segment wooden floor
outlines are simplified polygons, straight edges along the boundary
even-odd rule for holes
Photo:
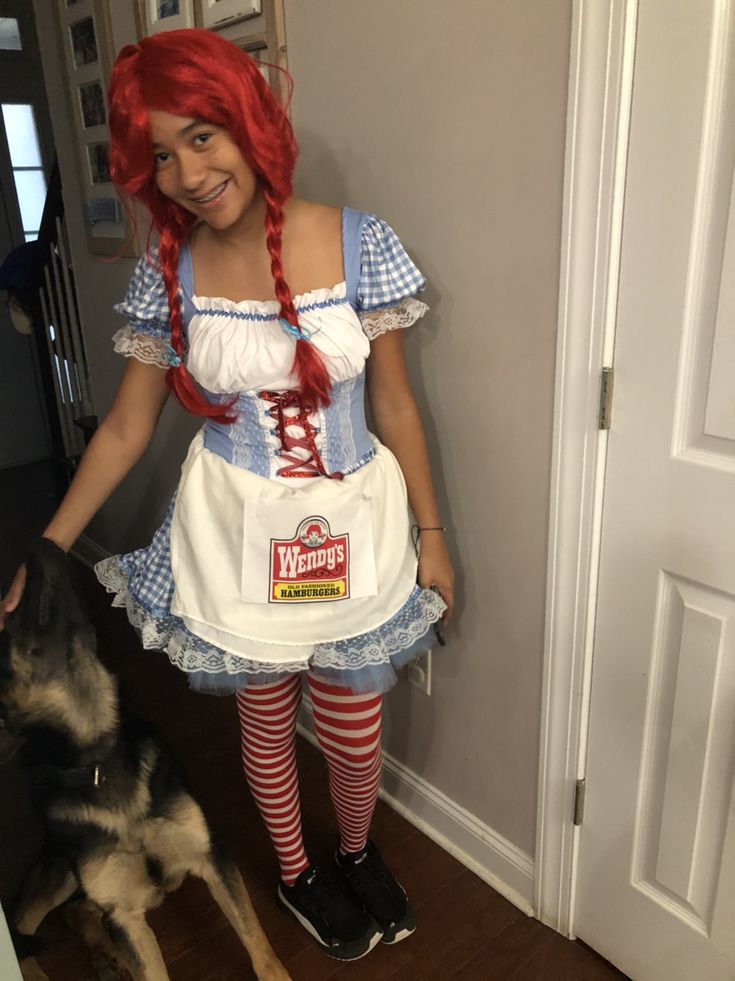
[[[102,591],[87,573],[84,577],[104,661],[117,672],[131,708],[152,720],[186,768],[191,789],[201,802],[215,832],[239,864],[264,927],[274,947],[295,981],[382,981],[386,979],[425,981],[611,981],[625,976],[592,953],[531,920],[380,801],[372,833],[386,861],[405,886],[417,909],[418,929],[411,938],[393,947],[380,945],[364,959],[348,965],[329,959],[275,901],[276,871],[271,848],[243,780],[238,757],[238,735],[233,700],[191,694],[182,675],[169,666],[164,655],[142,651],[121,610],[111,610]],[[239,981],[255,977],[235,936],[200,883],[190,880],[150,917],[173,981]],[[26,803],[23,778],[11,759],[0,766],[0,898],[5,905],[15,894],[39,846],[40,830]],[[327,793],[325,768],[317,750],[300,741],[299,756],[305,831],[311,858],[331,868],[336,829]],[[96,977],[86,952],[56,913],[49,918],[40,931],[48,946],[38,959],[52,981],[92,981]]]

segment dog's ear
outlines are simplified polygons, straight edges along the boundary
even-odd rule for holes
[[[32,545],[27,562],[27,573],[26,590],[29,594],[28,598],[35,608],[34,612],[38,625],[43,629],[49,628],[62,619],[72,628],[81,626],[87,623],[87,616],[73,566],[65,552],[50,539],[40,538]]]
[[[37,623],[43,630],[49,626],[58,603],[62,598],[64,581],[69,572],[68,558],[61,548],[49,539],[40,538],[32,546],[27,561],[27,587],[33,595]]]

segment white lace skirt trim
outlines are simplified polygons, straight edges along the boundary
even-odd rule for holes
[[[117,557],[112,557],[97,564],[95,571],[100,583],[114,596],[112,606],[126,608],[129,621],[139,632],[144,648],[165,651],[173,664],[189,674],[196,673],[239,675],[246,673],[259,674],[265,671],[296,672],[312,667],[354,670],[373,665],[387,664],[394,655],[409,648],[427,633],[446,608],[440,596],[432,591],[416,587],[403,607],[385,624],[365,634],[339,641],[317,644],[309,660],[279,661],[275,663],[233,654],[216,647],[191,632],[178,617],[172,615],[157,617],[148,612],[129,592],[127,577],[121,569]]]

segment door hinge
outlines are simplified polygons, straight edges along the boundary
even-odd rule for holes
[[[586,784],[586,778],[577,779],[575,786],[574,806],[573,817],[573,825],[578,826],[582,824],[584,813],[585,794]]]
[[[613,367],[603,367],[601,370],[601,379],[598,424],[598,429],[603,430],[609,430],[611,426],[611,418],[613,391],[614,371]]]

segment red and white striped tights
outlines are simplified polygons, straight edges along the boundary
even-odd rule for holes
[[[301,699],[301,674],[294,673],[264,686],[251,686],[238,692],[236,696],[241,729],[243,763],[249,787],[263,818],[277,854],[283,882],[289,886],[309,864],[303,844],[299,792],[295,758],[295,726]],[[317,738],[328,765],[330,793],[337,816],[340,838],[339,847],[343,853],[360,851],[365,845],[379,789],[381,763],[381,718],[382,696],[374,693],[355,695],[350,689],[324,683],[308,675]]]

